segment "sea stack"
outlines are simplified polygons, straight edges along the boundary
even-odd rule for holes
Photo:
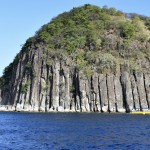
[[[69,12],[65,12],[50,21],[50,23],[43,25],[39,31],[32,37],[28,39],[11,64],[4,69],[3,75],[0,79],[0,111],[32,111],[36,112],[40,111],[45,112],[129,112],[137,109],[141,110],[150,108],[150,18],[136,14],[127,14],[113,8],[99,7],[87,4],[81,7],[74,8]]]

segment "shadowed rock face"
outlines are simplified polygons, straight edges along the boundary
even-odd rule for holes
[[[42,42],[38,42],[39,38],[35,37],[25,51],[21,51],[17,56],[18,60],[13,62],[13,65],[9,74],[9,80],[0,88],[0,110],[5,111],[5,110],[12,111],[38,111],[49,112],[53,111],[66,112],[128,112],[139,109],[141,110],[150,108],[150,75],[148,70],[150,67],[150,61],[146,56],[140,60],[138,56],[138,67],[145,68],[147,71],[131,68],[128,59],[130,55],[126,57],[121,54],[123,39],[125,37],[119,37],[115,30],[111,28],[108,32],[104,31],[105,34],[101,35],[101,38],[105,38],[103,46],[98,45],[100,48],[94,52],[94,43],[88,43],[88,51],[86,46],[84,55],[96,53],[95,57],[91,62],[91,59],[84,59],[75,52],[66,55],[61,53],[55,52],[57,50],[50,50],[47,54],[47,45]],[[137,49],[150,49],[150,45],[148,40],[143,42],[142,44],[138,41],[131,39],[129,44],[128,42],[127,53],[131,51],[134,46],[137,52]],[[110,64],[108,64],[113,67],[112,63],[115,62],[114,58],[120,60],[118,67],[115,71],[105,70],[108,66],[106,65],[109,61],[108,57],[113,60]],[[93,70],[86,77],[84,72],[88,71],[89,65]],[[105,66],[101,72],[97,71],[99,67]],[[62,35],[54,40],[63,40]],[[112,55],[108,55],[110,49],[114,52]],[[80,57],[80,66],[77,65],[78,61]],[[107,51],[107,55],[101,55],[106,51]],[[89,17],[98,17],[93,14]],[[85,65],[80,69],[79,69],[84,63],[85,60]],[[61,45],[61,49],[65,48]],[[103,60],[102,56],[106,56]],[[6,79],[5,75],[2,79]],[[120,56],[116,55],[117,52]]]

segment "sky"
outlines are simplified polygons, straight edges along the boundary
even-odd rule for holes
[[[132,12],[148,16],[150,16],[150,10],[149,8],[150,4],[150,0],[0,0],[0,76],[2,75],[4,68],[10,64],[13,60],[16,55],[21,49],[22,46],[28,38],[34,36],[36,31],[38,31],[42,25],[46,24],[46,23],[50,22],[51,19],[55,17],[59,14],[65,12],[63,11],[68,11],[75,7],[81,6],[85,4],[91,4],[96,5],[102,7],[104,6],[113,7],[124,12],[130,13]]]

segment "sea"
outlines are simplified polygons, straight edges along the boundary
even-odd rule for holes
[[[0,112],[0,150],[150,150],[150,116],[148,115],[117,114],[113,114],[95,113],[33,113],[11,112]]]

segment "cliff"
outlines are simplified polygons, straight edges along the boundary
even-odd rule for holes
[[[41,27],[41,29],[32,37],[28,39],[11,64],[5,68],[3,75],[0,79],[0,110],[19,111],[57,111],[66,112],[70,111],[89,112],[129,112],[133,110],[139,109],[141,110],[150,108],[150,31],[150,19],[147,17],[135,14],[125,14],[112,8],[101,8],[87,4],[87,5],[77,8],[73,8],[70,12],[66,12],[51,20],[51,22]]]

